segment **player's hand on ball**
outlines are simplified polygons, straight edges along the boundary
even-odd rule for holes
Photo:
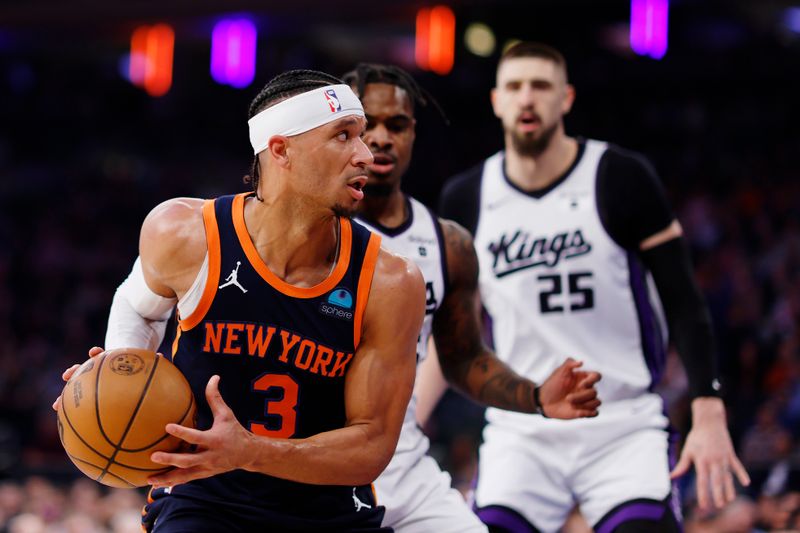
[[[67,382],[72,376],[75,372],[80,366],[80,364],[75,364],[68,368],[62,373],[62,377],[63,381]],[[104,348],[96,346],[91,348],[88,352],[89,358],[94,357],[104,352]],[[53,410],[58,411],[60,407],[61,403],[61,396],[59,395],[56,399],[52,405]]]
[[[62,377],[63,381],[67,382],[72,377],[75,372],[82,364],[74,364],[68,368],[62,373]],[[88,351],[89,358],[95,357],[103,353],[105,350],[103,347],[95,346]],[[60,407],[61,403],[61,396],[59,395],[56,399],[52,405],[53,410],[58,411]],[[159,356],[163,357],[163,354],[158,353]]]
[[[156,452],[152,454],[151,460],[157,463],[177,467],[167,473],[152,477],[147,481],[156,487],[171,486],[246,467],[248,462],[248,452],[255,435],[248,431],[239,423],[234,414],[224,401],[219,391],[219,376],[214,375],[208,382],[205,394],[214,419],[211,429],[203,431],[169,423],[165,430],[170,434],[180,438],[188,443],[196,446],[196,451],[192,453],[176,453]]]
[[[569,357],[564,363],[555,370],[539,388],[539,394],[540,406],[544,415],[551,418],[568,419],[597,416],[601,402],[597,395],[595,384],[602,378],[598,372],[577,370],[584,364]]]

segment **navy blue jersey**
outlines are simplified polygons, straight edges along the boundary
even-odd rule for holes
[[[208,248],[208,279],[198,307],[189,317],[182,317],[173,349],[173,361],[188,379],[198,403],[197,428],[208,429],[214,421],[203,392],[211,375],[220,375],[220,393],[245,428],[258,435],[280,438],[303,438],[345,426],[344,380],[360,340],[361,326],[381,239],[356,223],[340,218],[340,245],[337,263],[328,278],[312,288],[292,287],[272,273],[262,261],[247,232],[243,216],[247,193],[206,201],[203,211]],[[224,504],[245,514],[278,513],[313,520],[339,520],[348,514],[360,512],[359,520],[368,512],[366,507],[355,504],[356,499],[376,510],[372,487],[308,485],[239,470],[174,487],[171,495]]]

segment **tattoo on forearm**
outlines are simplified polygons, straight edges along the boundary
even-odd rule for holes
[[[478,394],[478,400],[485,404],[499,408],[525,412],[535,412],[536,408],[534,397],[534,384],[516,374],[502,364],[495,364],[492,370],[493,375],[488,378],[483,378],[483,383]],[[489,362],[483,360],[483,372],[488,373]],[[496,363],[501,363],[495,358]]]
[[[478,402],[499,408],[525,412],[535,412],[536,408],[533,392],[534,384],[518,375],[494,355],[482,342],[479,308],[477,304],[478,290],[478,262],[469,233],[456,225],[447,222],[443,226],[445,235],[450,283],[449,290],[434,317],[433,332],[442,370],[450,383]]]

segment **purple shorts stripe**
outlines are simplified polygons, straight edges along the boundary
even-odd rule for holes
[[[488,506],[477,510],[477,514],[479,518],[484,524],[501,527],[512,533],[535,533],[537,529],[515,511],[501,506]]]
[[[617,527],[623,523],[633,520],[649,520],[656,521],[661,519],[666,509],[663,504],[653,503],[635,502],[620,508],[610,516],[596,529],[596,533],[610,533]]]

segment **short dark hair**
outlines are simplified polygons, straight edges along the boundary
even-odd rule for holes
[[[521,41],[511,46],[503,52],[498,63],[498,69],[505,60],[524,57],[536,57],[546,59],[551,61],[563,69],[566,78],[568,78],[567,73],[567,64],[564,55],[554,47],[542,43],[527,41]]]
[[[265,109],[283,100],[319,87],[344,83],[341,79],[323,72],[312,70],[290,70],[271,79],[251,102],[249,107],[248,120]],[[244,178],[245,183],[250,183],[256,193],[257,199],[262,200],[258,195],[259,171],[258,154],[255,154],[251,169],[251,173]]]
[[[437,101],[423,88],[417,82],[408,72],[398,66],[372,63],[358,63],[356,68],[342,75],[344,82],[354,88],[359,97],[363,96],[366,85],[373,83],[383,83],[396,86],[404,89],[408,96],[413,110],[418,106],[427,107],[430,103],[437,109],[444,121],[448,123],[446,116]]]

